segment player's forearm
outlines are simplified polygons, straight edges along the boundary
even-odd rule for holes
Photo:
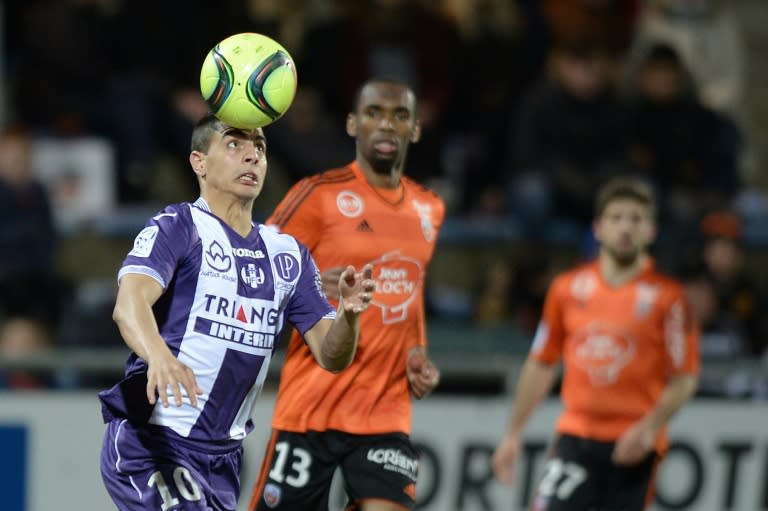
[[[675,414],[695,393],[698,383],[698,377],[695,375],[681,375],[672,379],[665,388],[657,404],[651,412],[646,418],[656,430],[662,429]]]
[[[516,388],[512,414],[509,421],[507,432],[511,435],[521,435],[530,416],[538,405],[550,392],[553,387],[557,371],[555,366],[548,366],[529,358],[523,366]]]
[[[338,372],[347,367],[352,363],[356,351],[359,334],[359,315],[354,313],[346,312],[341,303],[336,317],[326,335],[321,346],[319,356],[321,365],[326,369],[333,372]]]
[[[140,357],[147,361],[155,354],[168,349],[167,345],[160,335],[155,318],[150,305],[139,298],[131,297],[118,300],[113,311],[113,318],[126,345]]]

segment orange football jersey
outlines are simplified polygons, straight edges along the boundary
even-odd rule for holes
[[[353,162],[345,167],[331,170],[303,179],[294,185],[267,221],[295,237],[309,248],[321,271],[334,267],[352,265],[358,268],[372,262],[376,288],[370,307],[360,317],[360,337],[355,359],[350,367],[334,375],[319,366],[301,337],[294,330],[288,347],[273,417],[273,428],[298,432],[334,429],[356,434],[395,432],[410,433],[412,404],[406,374],[407,355],[413,346],[426,345],[423,293],[426,270],[433,253],[445,212],[444,202],[434,193],[404,176],[397,190],[375,188],[370,185],[357,164]]]
[[[530,356],[543,363],[550,364],[563,360],[564,370],[561,395],[564,408],[556,427],[558,431],[600,441],[615,441],[630,425],[652,410],[668,381],[673,375],[687,373],[696,374],[699,368],[699,330],[693,319],[679,283],[655,270],[653,262],[648,265],[635,279],[624,285],[613,287],[604,281],[597,261],[583,265],[562,274],[555,279],[547,295],[542,318],[532,345]],[[659,437],[656,448],[663,452],[668,440],[665,431]]]

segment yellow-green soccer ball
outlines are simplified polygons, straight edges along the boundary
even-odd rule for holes
[[[289,108],[295,96],[297,84],[297,76],[294,61],[286,49],[270,37],[257,33],[240,33],[228,37],[217,44],[205,57],[200,74],[200,87],[203,97],[214,114],[225,123],[235,128],[252,129],[265,126],[280,118]]]

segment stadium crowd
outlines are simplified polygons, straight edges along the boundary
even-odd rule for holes
[[[744,171],[751,150],[744,93],[746,50],[729,1],[625,0],[232,0],[218,2],[170,0],[154,3],[150,12],[142,2],[111,0],[12,0],[4,3],[4,132],[0,145],[0,206],[11,221],[0,226],[0,357],[56,345],[120,345],[111,317],[112,286],[102,300],[84,299],[87,283],[56,269],[57,237],[74,237],[81,226],[56,231],[57,203],[79,183],[36,178],[30,161],[35,139],[106,139],[114,152],[113,174],[114,216],[139,207],[185,199],[194,193],[195,182],[185,157],[192,126],[207,110],[198,88],[199,66],[210,47],[228,35],[243,31],[262,32],[282,42],[296,60],[300,85],[294,104],[283,118],[267,128],[271,169],[261,206],[265,215],[294,182],[322,169],[346,164],[354,142],[342,130],[356,88],[369,76],[390,76],[411,83],[420,97],[424,139],[409,152],[409,174],[439,192],[448,206],[447,234],[453,218],[471,226],[517,226],[519,249],[501,250],[478,282],[457,292],[454,301],[431,301],[430,316],[476,326],[510,325],[529,338],[539,317],[544,293],[553,274],[576,259],[593,257],[595,245],[589,228],[592,194],[601,181],[621,173],[648,179],[661,198],[660,231],[654,253],[660,265],[681,278],[703,327],[703,357],[768,357],[768,281],[756,261],[765,247],[751,227],[768,209],[758,181]],[[705,379],[701,391],[743,396],[757,393],[747,382],[709,389]],[[53,383],[5,373],[0,385],[24,389]],[[430,285],[440,288],[439,275],[432,275]],[[450,243],[462,245],[460,232]]]

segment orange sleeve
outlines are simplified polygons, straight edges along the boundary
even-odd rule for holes
[[[312,251],[320,241],[320,236],[323,231],[324,219],[322,207],[321,194],[317,190],[311,178],[305,178],[296,183],[287,193],[266,221],[266,223],[278,226],[280,230],[293,236],[306,246]]]
[[[560,276],[551,285],[546,296],[542,315],[531,346],[530,355],[533,359],[546,364],[553,364],[559,362],[562,357],[565,335],[562,310],[567,291],[567,284],[564,276]]]
[[[671,374],[695,374],[699,372],[700,363],[699,352],[700,328],[680,287],[676,286],[671,294],[669,304],[664,320],[664,340]]]

